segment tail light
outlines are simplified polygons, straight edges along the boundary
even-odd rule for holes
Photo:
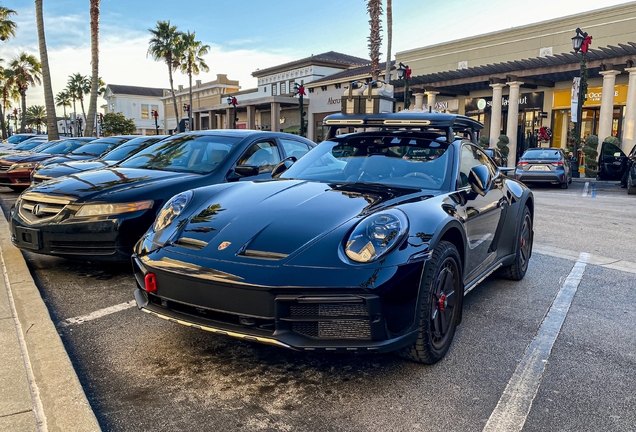
[[[153,293],[157,291],[157,288],[156,277],[154,273],[149,273],[147,274],[146,274],[144,279],[145,283],[145,288],[147,292]]]
[[[564,164],[564,162],[560,161],[558,162],[552,162],[551,165],[556,166],[563,166]]]
[[[528,162],[523,161],[519,161],[517,165],[518,166],[523,166],[528,165]]]

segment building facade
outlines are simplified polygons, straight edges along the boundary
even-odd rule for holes
[[[164,134],[164,108],[161,98],[164,94],[164,90],[159,88],[154,88],[122,85],[108,84],[103,97],[106,101],[105,113],[121,113],[124,117],[132,119],[135,123],[136,127],[136,134],[147,135]],[[156,121],[153,115],[153,111],[157,111],[158,115]]]

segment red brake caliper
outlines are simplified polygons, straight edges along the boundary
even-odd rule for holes
[[[440,311],[444,311],[445,310],[446,302],[446,298],[447,298],[446,294],[442,294],[439,299],[438,304],[438,308]]]

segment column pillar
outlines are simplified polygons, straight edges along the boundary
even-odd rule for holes
[[[513,81],[507,83],[510,88],[508,110],[508,116],[506,134],[509,139],[509,153],[507,161],[508,167],[516,167],[517,140],[518,116],[520,86],[523,82]]]
[[[226,108],[225,112],[225,116],[224,129],[231,129],[232,127],[232,117],[233,113],[232,112],[232,108]]]
[[[493,91],[491,113],[491,118],[489,134],[489,147],[495,148],[499,137],[501,134],[502,95],[502,90],[505,85],[506,84],[500,83],[489,84]]]
[[[427,103],[428,109],[426,110],[435,110],[435,107],[436,97],[439,93],[440,92],[432,91],[428,91],[426,92],[427,98]]]
[[[598,133],[599,149],[604,139],[612,134],[612,126],[614,102],[615,82],[616,75],[620,74],[620,71],[612,70],[599,72],[603,77],[602,96],[599,123],[599,131]]]
[[[274,102],[270,103],[271,109],[271,131],[275,132],[279,132],[280,130],[280,103]]]
[[[423,101],[424,93],[415,93],[415,103],[412,109],[415,110],[419,110],[423,109]]]
[[[625,112],[625,117],[623,125],[623,135],[621,141],[621,147],[624,153],[628,154],[636,143],[636,67],[625,68],[625,72],[629,72],[628,91]]]
[[[255,112],[256,110],[254,105],[249,105],[245,108],[247,108],[247,129],[251,129],[251,130],[255,129]]]
[[[209,125],[209,129],[215,129],[217,128],[216,123],[216,119],[215,115],[213,111],[208,111]]]

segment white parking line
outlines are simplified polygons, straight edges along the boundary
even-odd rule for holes
[[[585,183],[581,197],[586,197],[588,193],[589,185],[590,184],[589,182],[585,182]]]
[[[553,346],[558,336],[582,277],[590,254],[581,253],[578,260],[559,291],[535,336],[528,347],[506,387],[495,409],[491,415],[483,430],[485,432],[510,432],[522,430],[536,394],[549,357]]]
[[[57,324],[58,328],[66,327],[72,325],[79,324],[106,316],[116,312],[130,308],[135,306],[136,302],[133,300],[127,302],[116,305],[99,310],[86,315],[81,316],[67,319]]]

